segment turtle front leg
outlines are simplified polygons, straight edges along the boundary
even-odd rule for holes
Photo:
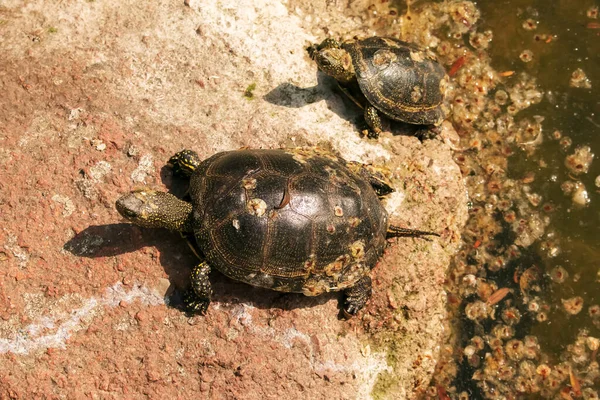
[[[372,283],[371,279],[368,275],[364,275],[355,285],[344,290],[345,301],[343,308],[343,312],[346,318],[350,318],[357,314],[366,305],[372,294]]]
[[[171,166],[175,175],[181,175],[189,177],[197,168],[200,164],[201,160],[197,153],[191,150],[182,150],[170,158],[167,165]]]
[[[210,266],[207,262],[201,262],[191,271],[191,288],[184,294],[183,303],[186,311],[193,314],[205,314],[210,303],[213,291],[209,278]]]
[[[369,128],[368,132],[367,137],[373,139],[377,139],[382,131],[382,126],[381,119],[376,108],[371,105],[366,105],[364,112],[364,118]]]

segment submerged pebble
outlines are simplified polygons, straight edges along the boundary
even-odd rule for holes
[[[572,173],[576,175],[580,174],[584,174],[588,172],[591,164],[593,160],[594,156],[589,146],[580,146],[576,148],[574,153],[566,157],[565,161],[565,165],[569,170]]]
[[[425,393],[428,399],[447,398],[566,398],[559,392],[569,385],[570,369],[580,378],[587,366],[575,364],[573,360],[592,360],[587,340],[579,339],[558,358],[549,355],[534,335],[528,335],[531,326],[542,325],[542,330],[552,328],[556,309],[594,321],[600,329],[600,306],[588,305],[566,285],[575,284],[575,277],[561,265],[547,266],[547,260],[563,263],[561,236],[548,228],[553,218],[563,213],[564,207],[541,186],[550,185],[564,191],[566,203],[586,205],[590,200],[585,173],[590,172],[593,155],[590,148],[575,146],[570,131],[560,131],[544,120],[544,107],[532,111],[531,107],[545,100],[556,106],[562,102],[561,93],[541,90],[534,75],[522,71],[536,72],[536,55],[544,56],[558,35],[550,32],[532,32],[516,53],[526,65],[515,66],[522,70],[495,70],[486,50],[494,45],[494,33],[479,25],[480,12],[473,1],[432,2],[413,8],[403,18],[402,39],[432,47],[450,75],[447,97],[450,111],[442,129],[442,138],[455,152],[454,158],[464,177],[472,204],[463,234],[463,248],[456,257],[445,288],[448,293],[452,321],[460,321],[456,330],[450,330],[431,384]],[[517,11],[523,30],[534,31],[544,24],[536,9],[528,7]],[[556,153],[552,159],[544,159],[538,150],[545,145],[554,147]],[[575,71],[575,85],[592,85],[583,72]],[[548,292],[555,289],[569,293],[561,302],[559,297],[549,297]],[[581,393],[590,388],[590,383],[581,380]],[[541,255],[542,260],[533,262],[531,254]],[[461,381],[465,373],[470,374],[471,382]],[[569,177],[565,178],[563,162],[567,165]],[[520,170],[527,162],[532,166]],[[600,175],[595,184],[600,188]],[[554,143],[543,143],[550,138]],[[588,313],[581,313],[585,306]]]
[[[574,71],[573,72],[570,81],[570,86],[576,88],[584,88],[589,89],[592,87],[591,82],[588,78],[585,72],[580,68],[579,68]]]
[[[575,297],[561,300],[563,307],[568,314],[575,315],[579,313],[583,309],[584,301],[582,297],[578,296]]]

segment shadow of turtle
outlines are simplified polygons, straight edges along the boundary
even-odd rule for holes
[[[343,119],[348,121],[355,126],[358,134],[363,135],[363,133],[368,127],[363,116],[363,109],[343,93],[336,80],[317,70],[317,85],[312,87],[302,88],[289,82],[285,82],[279,85],[263,96],[264,100],[272,104],[290,108],[300,108],[321,100],[325,100],[329,109]],[[382,116],[382,123],[385,131],[389,131],[394,135],[398,135],[424,137],[429,137],[426,133],[430,127],[426,125],[415,125],[393,120],[380,113]]]
[[[117,223],[105,225],[92,225],[79,233],[64,244],[63,249],[76,256],[91,258],[110,257],[137,251],[144,247],[149,246],[155,247],[160,255],[159,260],[169,279],[170,286],[166,294],[165,301],[168,306],[183,310],[182,296],[190,284],[189,277],[192,267],[198,263],[198,259],[190,247],[193,246],[196,252],[201,256],[201,252],[196,247],[193,235],[181,235],[162,229],[145,229],[129,223]],[[329,301],[336,294],[332,293],[314,297],[307,297],[301,294],[276,292],[268,289],[256,287],[230,279],[213,268],[210,278],[214,293],[211,301],[226,304],[246,303],[261,309],[278,309],[287,311],[299,308],[311,308]]]

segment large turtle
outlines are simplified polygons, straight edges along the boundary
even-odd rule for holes
[[[205,259],[194,268],[191,274],[191,289],[183,296],[186,310],[205,314],[212,295],[209,273],[212,267],[231,278],[253,285],[284,292],[296,292],[311,296],[331,291],[343,291],[345,295],[344,313],[348,316],[354,315],[364,306],[371,295],[371,281],[369,273],[383,253],[387,237],[432,235],[436,233],[389,226],[387,213],[378,198],[394,191],[384,180],[380,171],[357,163],[348,162],[327,152],[311,147],[285,150],[243,150],[220,152],[202,162],[196,152],[185,150],[178,153],[168,161],[176,173],[190,178],[189,193],[192,202],[184,201],[171,194],[152,190],[136,190],[117,200],[116,207],[120,214],[137,225],[193,233]]]
[[[412,124],[425,125],[439,125],[445,118],[443,103],[445,88],[448,78],[443,67],[439,64],[432,53],[417,46],[394,38],[384,37],[372,37],[362,40],[355,40],[342,43],[330,38],[326,39],[320,44],[308,48],[309,53],[321,71],[337,80],[342,91],[360,107],[364,109],[364,117],[369,128],[368,137],[377,138],[382,129],[379,112],[392,119]]]

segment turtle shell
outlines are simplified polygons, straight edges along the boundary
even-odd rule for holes
[[[309,295],[316,295],[326,291],[340,290],[352,286],[374,266],[383,252],[387,227],[387,213],[369,183],[348,169],[341,158],[314,150],[292,149],[288,150],[242,150],[219,153],[202,162],[191,177],[190,193],[194,210],[194,231],[198,244],[210,265],[231,278],[258,286],[286,292],[299,292]]]
[[[437,61],[433,54],[414,45],[392,38],[373,37],[366,39],[343,43],[341,47],[350,53],[356,73],[358,84],[369,103],[389,117],[393,119],[413,124],[440,124],[445,117],[442,106],[447,76],[444,69]]]

